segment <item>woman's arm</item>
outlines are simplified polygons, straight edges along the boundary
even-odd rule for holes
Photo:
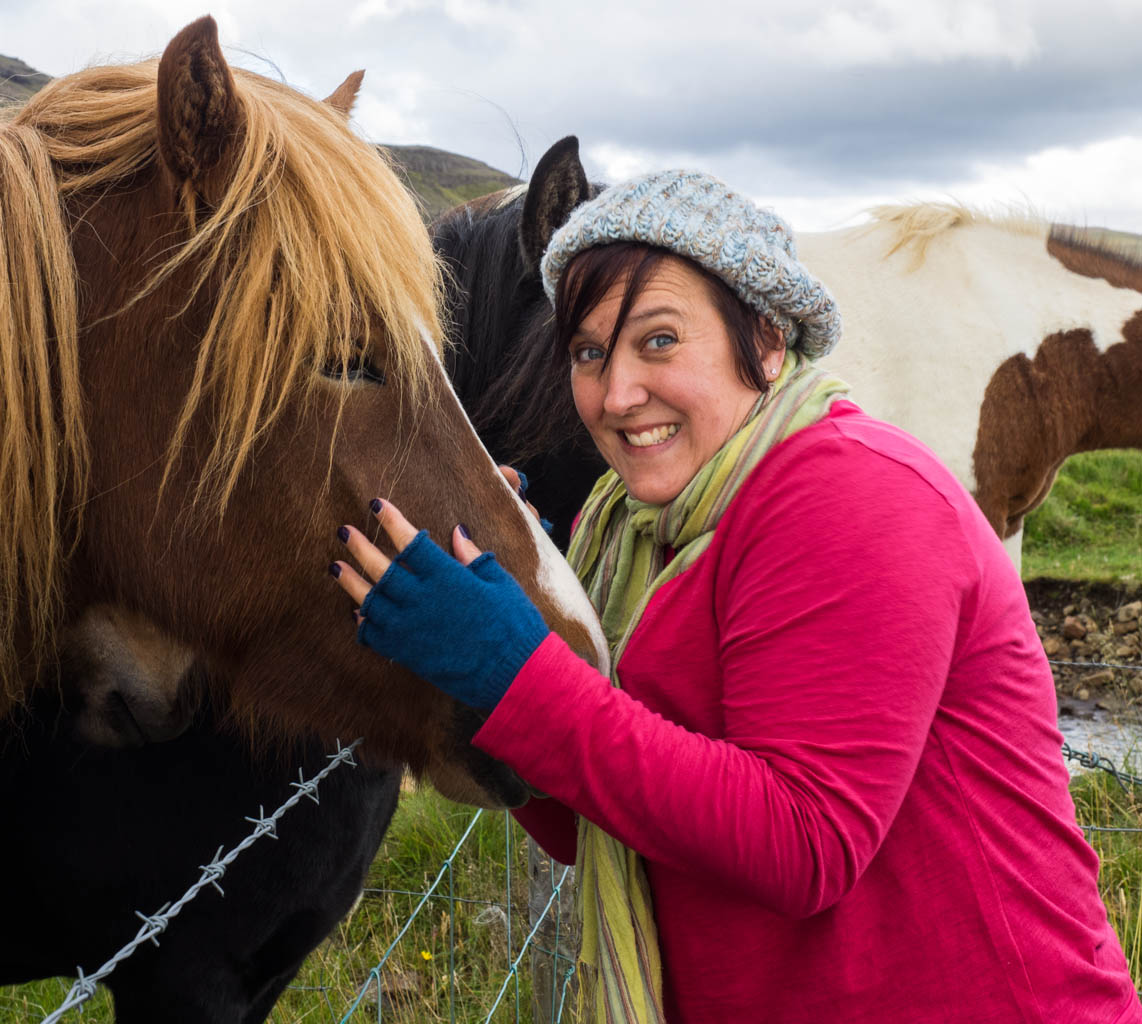
[[[963,598],[963,581],[974,576],[974,561],[962,538],[955,509],[913,469],[847,441],[816,445],[812,458],[778,460],[732,510],[731,539],[720,551],[717,621],[721,636],[725,738],[711,739],[671,723],[607,682],[551,635],[538,647],[474,742],[650,859],[679,868],[706,872],[784,914],[804,916],[828,907],[852,887],[882,842],[914,775],[950,667]]]
[[[546,853],[562,864],[574,864],[577,851],[577,817],[571,809],[557,800],[550,798],[532,798],[528,803],[512,811],[513,816]]]

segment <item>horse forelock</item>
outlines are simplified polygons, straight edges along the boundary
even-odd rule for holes
[[[10,124],[0,127],[0,457],[0,507],[4,508],[5,524],[0,533],[0,717],[22,701],[27,683],[38,675],[53,650],[62,599],[60,589],[61,566],[78,536],[78,514],[64,505],[68,499],[85,491],[90,461],[83,426],[77,352],[76,291],[69,240],[60,213],[53,170],[36,131]]]
[[[367,355],[400,378],[413,401],[427,394],[434,363],[424,346],[424,334],[443,344],[438,315],[440,272],[414,202],[383,157],[348,130],[341,114],[266,78],[235,70],[245,129],[234,142],[226,182],[200,217],[200,198],[184,189],[185,235],[114,316],[125,316],[180,271],[190,271],[193,283],[182,310],[204,297],[214,302],[183,408],[168,449],[168,475],[186,437],[192,419],[209,394],[216,416],[214,445],[201,468],[197,498],[220,514],[255,446],[292,396],[330,387],[319,371]],[[64,207],[70,200],[92,206],[122,183],[161,179],[156,125],[157,61],[138,64],[95,68],[52,82],[0,128],[0,353],[4,401],[0,492],[9,520],[0,552],[0,715],[22,694],[15,641],[18,629],[27,629],[33,651],[50,650],[68,531],[77,532],[88,466],[78,367],[77,286]]]
[[[914,255],[914,267],[922,264],[929,246],[933,240],[956,228],[980,224],[989,224],[1017,234],[1037,235],[1047,233],[1047,222],[1030,210],[1013,208],[1001,213],[989,213],[960,203],[950,202],[922,202],[878,205],[868,210],[872,225],[881,227],[889,232],[885,257],[905,248],[912,248]]]

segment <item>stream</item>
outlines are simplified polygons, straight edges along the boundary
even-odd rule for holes
[[[1115,714],[1100,708],[1073,708],[1076,702],[1068,702],[1061,708],[1058,724],[1066,742],[1077,752],[1087,751],[1108,759],[1119,769],[1142,775],[1142,722]],[[1072,775],[1087,770],[1081,767],[1077,759],[1068,759],[1067,766]],[[1075,709],[1070,714],[1064,708]]]

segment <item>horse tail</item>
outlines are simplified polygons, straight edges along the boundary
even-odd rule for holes
[[[38,132],[25,124],[0,124],[0,508],[5,519],[0,529],[0,718],[20,702],[55,650],[55,624],[60,620],[62,570],[79,537],[80,507],[88,479],[89,459],[83,423],[77,347],[77,290],[73,259],[53,166]]]

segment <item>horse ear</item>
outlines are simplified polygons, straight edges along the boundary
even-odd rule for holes
[[[162,160],[180,188],[189,188],[209,201],[210,185],[228,170],[228,159],[236,139],[241,136],[245,121],[236,93],[234,78],[224,58],[218,41],[217,26],[212,16],[204,16],[184,28],[168,44],[159,64],[157,84],[158,144]]]
[[[569,136],[557,142],[545,153],[536,166],[529,184],[519,229],[519,242],[526,272],[538,274],[540,261],[555,231],[566,222],[572,210],[590,196],[590,190],[585,172],[579,158],[579,145],[577,137]]]
[[[348,117],[356,100],[364,75],[364,70],[358,70],[351,73],[323,102]]]

